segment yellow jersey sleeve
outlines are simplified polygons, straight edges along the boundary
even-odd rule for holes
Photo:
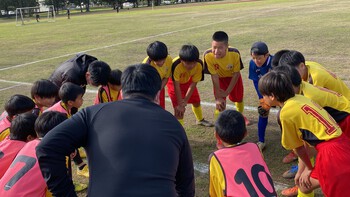
[[[219,163],[215,156],[213,155],[210,160],[209,170],[210,170],[209,174],[210,178],[209,183],[209,196],[212,197],[224,197],[224,193],[223,190],[225,189],[225,185],[226,185],[223,172]]]
[[[155,68],[158,72],[161,78],[161,79],[168,78],[171,76],[172,59],[171,56],[168,55],[166,58],[164,63],[161,67],[156,65],[155,62],[148,57],[145,58],[142,63],[146,63],[149,64]]]
[[[4,140],[8,135],[9,137],[10,131],[10,129],[8,128],[6,129],[0,133],[0,142]]]

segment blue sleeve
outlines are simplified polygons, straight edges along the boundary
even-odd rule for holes
[[[252,61],[254,60],[250,60],[249,65],[249,76],[248,78],[254,81],[257,81],[259,78],[256,72],[256,66],[254,62]]]
[[[260,94],[258,87],[258,80],[255,80],[253,81],[256,92],[259,98],[260,99],[264,97]]]

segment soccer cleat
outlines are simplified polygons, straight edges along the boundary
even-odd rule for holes
[[[213,127],[214,125],[208,121],[204,119],[203,119],[199,121],[196,121],[196,124],[199,125],[207,127]]]
[[[80,171],[78,167],[77,170],[77,175],[84,176],[88,178],[89,178],[89,170],[88,165],[85,165],[83,169],[81,170]]]
[[[288,170],[283,173],[282,177],[287,179],[291,179],[294,178],[298,170],[298,166],[297,165],[293,165],[292,164],[291,169]]]
[[[282,162],[286,164],[290,163],[298,159],[297,155],[293,152],[295,151],[291,151],[290,153],[283,158]]]
[[[257,142],[257,144],[261,152],[262,152],[266,145],[264,142],[259,142],[261,141]]]
[[[297,196],[298,194],[298,188],[297,186],[293,186],[295,187],[285,189],[281,191],[281,194],[284,196],[292,197],[293,196]]]
[[[75,192],[79,192],[84,190],[87,189],[88,186],[86,184],[74,182],[75,183],[73,183],[75,188]]]

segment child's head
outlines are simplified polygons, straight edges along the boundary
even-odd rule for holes
[[[153,60],[156,64],[156,65],[161,67],[164,63],[166,58],[168,55],[168,51],[167,47],[164,43],[159,41],[155,41],[150,44],[149,45],[147,48],[147,54],[151,60]]]
[[[24,114],[20,114],[12,121],[10,129],[10,139],[13,140],[17,140],[27,142],[36,138],[37,137],[34,129],[34,125],[37,118],[37,115],[30,113],[22,113]]]
[[[294,67],[284,66],[277,66],[279,67],[275,67],[273,70],[277,72],[283,72],[290,78],[293,85],[293,86],[298,87],[301,85],[302,81],[301,77],[298,71],[298,69],[297,71]]]
[[[277,72],[273,70],[273,71],[270,72],[264,75],[259,81],[258,87],[260,92],[263,96],[266,103],[271,106],[275,106],[279,104],[276,103],[270,103],[275,101],[280,102],[284,102],[290,98],[295,96],[295,95],[291,80],[289,76],[283,72]]]
[[[269,51],[267,45],[263,42],[262,42],[258,41],[260,42],[255,42],[252,46],[250,52],[252,58],[255,64],[259,67],[261,67],[267,60],[269,56]]]
[[[199,51],[197,47],[193,45],[183,45],[180,50],[179,55],[179,57],[182,63],[186,68],[186,69],[190,70],[194,68],[197,63],[199,59]]]
[[[38,137],[41,138],[45,136],[49,131],[62,122],[67,119],[67,116],[65,114],[55,111],[48,111],[39,116],[35,122],[35,127],[34,127]]]
[[[59,96],[63,103],[67,104],[69,106],[77,108],[81,107],[81,106],[83,103],[83,97],[85,90],[80,86],[70,82],[65,82],[61,87],[59,91]]]
[[[226,53],[228,46],[228,41],[229,39],[227,34],[223,31],[218,31],[214,33],[212,37],[212,53],[213,53],[215,58],[219,59],[224,57],[226,54]]]
[[[216,119],[215,128],[216,136],[220,138],[220,140],[226,143],[231,145],[236,144],[241,142],[246,135],[246,126],[245,121],[243,116],[240,112],[233,110],[226,110],[222,112],[221,112],[217,120]]]
[[[290,50],[289,52],[284,53],[281,57],[279,61],[279,65],[282,66],[291,66],[297,68],[299,67],[301,63],[305,64],[305,59],[302,53],[299,52],[294,50]]]
[[[42,80],[35,81],[31,89],[31,98],[35,100],[35,103],[40,107],[49,107],[53,105],[55,101],[55,99],[58,94],[58,88],[55,84],[50,81],[46,79],[40,79]]]
[[[110,76],[108,82],[109,80],[109,84],[113,85],[111,86],[116,86],[116,87],[119,91],[121,88],[121,79],[122,71],[119,70],[119,69],[115,69],[111,71]]]
[[[30,111],[31,111],[34,109],[35,105],[34,101],[30,98],[26,96],[17,94],[16,94],[12,96],[11,97],[7,102],[5,105],[5,110],[8,114],[8,115],[11,119],[16,115]]]
[[[109,76],[111,71],[111,70],[110,66],[106,63],[102,61],[101,61],[96,60],[89,64],[88,70],[86,74],[86,80],[89,85],[96,86],[103,85],[107,85]]]
[[[281,50],[275,53],[272,59],[271,64],[272,68],[274,68],[278,66],[279,65],[279,61],[280,61],[282,55],[285,53],[289,52],[291,50],[284,49],[282,50]]]

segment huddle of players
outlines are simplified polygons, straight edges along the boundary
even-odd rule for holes
[[[301,53],[294,51],[284,51],[282,56],[276,54],[274,59],[268,52],[266,44],[259,42],[253,44],[251,52],[252,58],[248,77],[253,80],[260,101],[259,110],[260,117],[266,119],[266,126],[268,113],[270,106],[277,106],[281,107],[278,118],[282,131],[282,145],[287,149],[293,149],[299,157],[299,170],[296,176],[295,181],[301,192],[306,195],[316,188],[320,186],[326,196],[337,196],[347,190],[345,184],[350,172],[350,168],[345,165],[350,158],[345,151],[350,145],[347,138],[341,133],[349,134],[349,104],[350,92],[344,83],[333,74],[320,65],[314,62],[305,62]],[[143,61],[156,68],[162,80],[162,90],[159,97],[159,103],[164,109],[164,88],[167,84],[169,95],[173,104],[175,117],[183,124],[183,118],[187,103],[191,103],[198,124],[206,126],[214,126],[203,118],[200,103],[200,99],[196,85],[199,81],[203,80],[205,71],[211,74],[216,102],[216,117],[219,116],[215,125],[218,151],[214,152],[210,160],[210,196],[228,196],[235,194],[241,196],[253,195],[264,196],[276,196],[270,173],[262,157],[258,147],[252,143],[240,143],[246,135],[246,118],[242,115],[243,109],[243,85],[240,71],[243,66],[238,50],[228,46],[228,35],[224,32],[220,31],[213,34],[212,48],[206,51],[204,55],[204,63],[199,58],[198,49],[192,45],[183,45],[178,56],[173,61],[168,54],[165,44],[157,41],[150,44],[147,50],[148,57]],[[56,103],[53,111],[63,112],[67,115],[53,112],[46,112],[37,119],[35,114],[23,112],[34,111],[41,115],[43,108],[52,106],[57,95],[57,87],[48,85],[43,86],[46,91],[45,95],[35,95],[32,87],[32,100],[22,95],[15,95],[5,104],[6,113],[0,123],[1,128],[8,126],[0,135],[8,135],[0,144],[0,151],[11,146],[17,149],[7,148],[10,153],[0,152],[0,162],[11,153],[12,157],[7,157],[8,169],[3,172],[4,177],[0,181],[1,192],[29,192],[28,186],[21,186],[21,180],[25,183],[23,177],[32,169],[41,176],[35,153],[35,147],[49,130],[66,118],[71,116],[72,108],[79,108],[82,104],[82,97],[85,91],[83,87],[66,81],[61,87],[59,91],[60,102]],[[121,99],[120,70],[110,71],[111,78],[105,83],[95,83],[87,75],[86,80],[88,84],[100,85],[94,104]],[[232,110],[226,110],[226,96],[235,103],[239,113]],[[49,84],[49,80],[40,80],[32,86],[39,90],[38,84]],[[318,152],[314,168],[309,157]],[[14,165],[18,162],[24,162],[28,168],[22,168]],[[41,185],[41,193],[44,197],[47,189]],[[26,170],[21,176],[15,172]],[[258,176],[258,172],[263,172],[265,176]],[[44,184],[42,176],[39,182]],[[275,68],[271,71],[271,63]],[[325,110],[332,114],[331,118]],[[10,143],[11,140],[20,144]],[[250,68],[255,65],[255,70]],[[256,78],[251,72],[255,72]],[[338,168],[339,164],[344,167]]]

